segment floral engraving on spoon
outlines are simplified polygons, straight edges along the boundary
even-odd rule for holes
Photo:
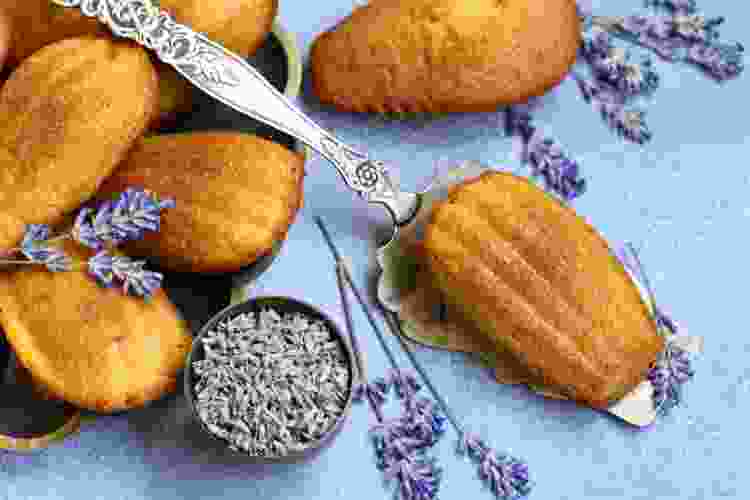
[[[161,61],[176,67],[188,76],[205,84],[216,86],[238,86],[241,82],[223,62],[224,54],[188,27],[178,23],[166,12],[158,9],[148,0],[52,0],[53,3],[64,7],[80,7],[81,12],[88,17],[94,17],[104,24],[117,36],[133,40],[149,49],[154,50]]]

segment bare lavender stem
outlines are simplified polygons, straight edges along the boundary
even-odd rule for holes
[[[366,396],[369,405],[371,409],[375,415],[378,422],[381,423],[384,421],[384,416],[380,407],[372,398],[372,395],[367,391]]]
[[[628,242],[626,245],[629,251],[633,257],[635,261],[638,268],[638,272],[643,283],[649,296],[649,300],[650,300],[655,310],[655,314],[657,310],[657,306],[654,292],[647,274],[640,258],[639,253],[635,248],[632,243]]]
[[[336,262],[336,272],[337,284],[342,303],[349,338],[351,347],[354,354],[356,366],[358,374],[359,384],[366,384],[366,375],[363,360],[363,356],[356,337],[354,334],[354,329],[350,313],[351,309],[349,304],[348,295],[346,292],[344,270],[340,262]],[[368,401],[372,402],[368,393]]]
[[[331,251],[338,265],[343,268],[344,275],[351,286],[353,293],[361,305],[365,303],[358,290],[353,283],[347,267],[332,239],[325,225],[320,217],[315,217],[314,219]],[[382,332],[367,309],[365,308],[364,312],[370,324],[374,330],[383,350],[387,357],[392,368],[397,371],[399,368],[394,355],[387,343]]]

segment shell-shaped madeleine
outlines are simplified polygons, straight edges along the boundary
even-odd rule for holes
[[[102,38],[71,38],[45,47],[26,60],[15,71],[0,91],[0,215],[0,250],[15,246],[22,235],[25,223],[53,224],[93,195],[101,183],[114,169],[154,117],[158,108],[158,86],[156,72],[146,53],[131,43]]]
[[[111,177],[103,185],[97,197],[110,197],[130,186],[148,189],[163,198],[174,198],[177,206],[163,212],[160,232],[147,233],[143,239],[126,245],[125,250],[130,254],[157,258],[162,267],[178,271],[199,272],[225,272],[236,271],[272,251],[274,245],[284,239],[302,203],[304,168],[304,156],[268,140],[249,134],[226,131],[222,132],[200,132],[153,136],[140,141]]]
[[[435,207],[426,229],[424,243],[432,276],[448,302],[473,325],[502,349],[510,352],[547,385],[554,387],[574,399],[594,407],[602,408],[625,395],[643,380],[649,367],[664,346],[650,312],[637,287],[598,232],[581,217],[525,179],[507,173],[491,172],[455,188],[448,198]]]
[[[575,61],[581,38],[581,28],[574,0],[372,0],[367,5],[357,8],[348,18],[317,38],[311,51],[313,87],[320,100],[343,110],[363,112],[433,112],[497,111],[498,106],[522,102],[546,92],[559,83]]]
[[[159,290],[149,301],[125,295],[117,288],[101,288],[84,270],[52,273],[39,265],[0,273],[0,323],[20,362],[30,373],[34,381],[54,396],[86,409],[106,413],[140,407],[174,390],[188,354],[192,339],[189,329],[163,291]],[[89,255],[69,241],[64,248],[68,255],[85,260]]]

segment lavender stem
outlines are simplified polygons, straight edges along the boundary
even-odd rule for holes
[[[366,384],[366,375],[362,358],[363,356],[356,337],[354,334],[354,329],[351,314],[351,309],[346,291],[344,271],[340,262],[336,262],[336,273],[337,283],[344,313],[345,321],[352,350],[354,354],[357,371],[360,384]],[[368,394],[368,401],[372,402]]]
[[[320,229],[326,242],[328,245],[336,261],[343,269],[344,275],[351,286],[353,293],[361,305],[365,303],[357,288],[353,284],[348,269],[322,220],[318,215],[314,219],[316,224]],[[394,355],[387,343],[383,334],[379,328],[368,310],[363,307],[366,316],[370,324],[376,333],[376,335],[393,369],[397,371],[399,368]]]
[[[638,271],[641,276],[640,277],[645,287],[650,300],[655,311],[654,311],[656,316],[657,305],[654,292],[647,274],[643,265],[640,258],[639,253],[629,241],[626,245],[634,259],[638,268]]]

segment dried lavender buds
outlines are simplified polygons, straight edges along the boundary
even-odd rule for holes
[[[345,409],[349,397],[351,378],[349,360],[340,341],[324,322],[299,313],[281,314],[270,307],[255,313],[241,314],[222,322],[203,337],[204,359],[191,363],[196,380],[194,388],[197,413],[211,433],[228,442],[231,448],[258,457],[278,457],[304,450],[318,441],[331,429]]]

